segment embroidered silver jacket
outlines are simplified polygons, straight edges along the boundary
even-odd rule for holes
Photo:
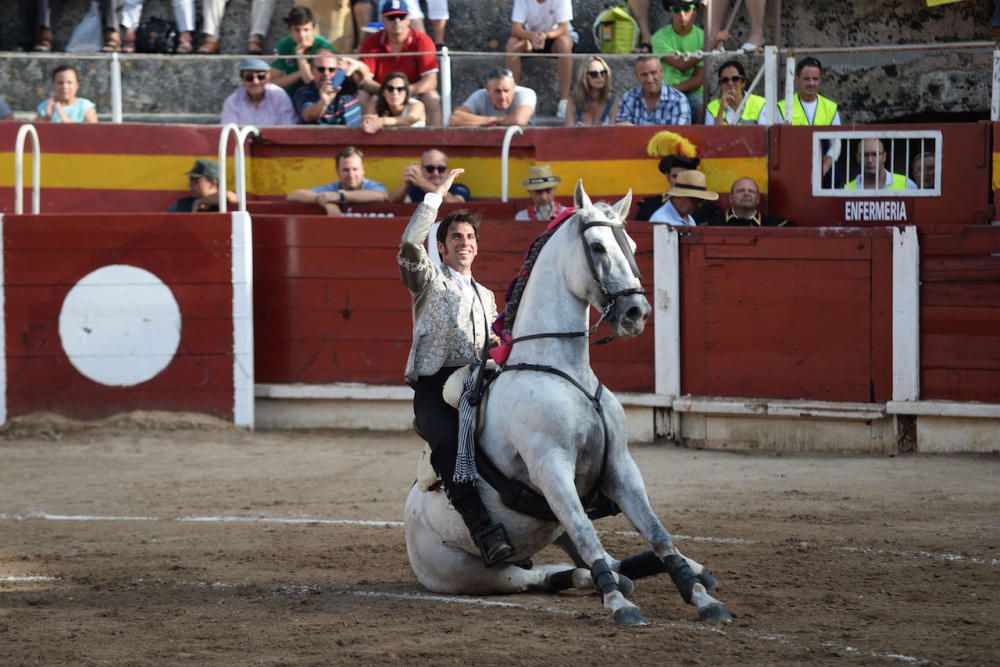
[[[445,366],[459,366],[479,361],[489,334],[489,326],[497,315],[495,298],[490,290],[472,281],[479,299],[467,299],[445,265],[434,265],[423,246],[436,217],[439,202],[429,196],[417,208],[404,231],[397,258],[403,283],[411,293],[413,326],[413,340],[406,366],[405,379],[411,385],[420,376],[433,375]]]

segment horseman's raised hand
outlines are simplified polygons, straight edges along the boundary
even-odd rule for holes
[[[436,194],[442,197],[448,193],[456,178],[464,173],[466,171],[461,168],[456,168],[450,170],[441,184],[437,187]]]

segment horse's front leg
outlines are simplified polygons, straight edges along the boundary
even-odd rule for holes
[[[613,561],[602,545],[593,526],[579,500],[572,473],[574,467],[567,461],[554,460],[533,468],[532,480],[542,491],[548,503],[582,558],[588,564],[594,585],[601,595],[604,607],[610,611],[615,622],[619,625],[642,625],[646,623],[638,607],[627,599],[625,593],[631,592],[629,585],[623,593],[618,577],[608,564]]]
[[[672,538],[650,505],[641,474],[626,448],[621,447],[615,456],[609,458],[609,464],[604,473],[603,492],[615,501],[632,524],[653,547],[653,551],[627,558],[618,565],[619,572],[632,579],[636,579],[665,572],[670,576],[685,602],[693,604],[698,608],[700,620],[732,621],[732,616],[723,603],[711,596],[708,592],[715,587],[715,579],[699,564],[683,556],[674,545]]]

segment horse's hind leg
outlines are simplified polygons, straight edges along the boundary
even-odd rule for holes
[[[618,572],[634,580],[656,575],[668,572],[664,563],[657,555],[652,550],[622,559]],[[703,584],[708,592],[712,592],[717,586],[717,581],[703,565],[677,551],[678,555],[682,556],[696,576],[699,582]]]

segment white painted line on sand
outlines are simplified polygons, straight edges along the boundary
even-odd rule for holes
[[[12,576],[0,577],[0,584],[9,583],[32,583],[54,581],[59,580],[59,577],[34,575],[33,575],[28,575],[24,576]]]
[[[30,511],[22,514],[0,513],[0,520],[20,521],[36,519],[52,521],[85,522],[162,522],[270,524],[301,525],[318,525],[393,528],[403,526],[403,522],[395,520],[339,519],[311,517],[244,516],[232,515],[189,515],[173,517],[114,515],[82,515],[54,514],[38,511]],[[1000,565],[1000,558],[990,558],[949,553],[937,553],[921,550],[906,550],[876,549],[861,547],[820,545],[803,541],[796,543],[804,547],[847,552],[966,563],[996,567]],[[676,535],[673,537],[679,541],[743,545],[764,544],[762,541],[731,537]],[[598,531],[629,537],[640,537],[636,531]]]

